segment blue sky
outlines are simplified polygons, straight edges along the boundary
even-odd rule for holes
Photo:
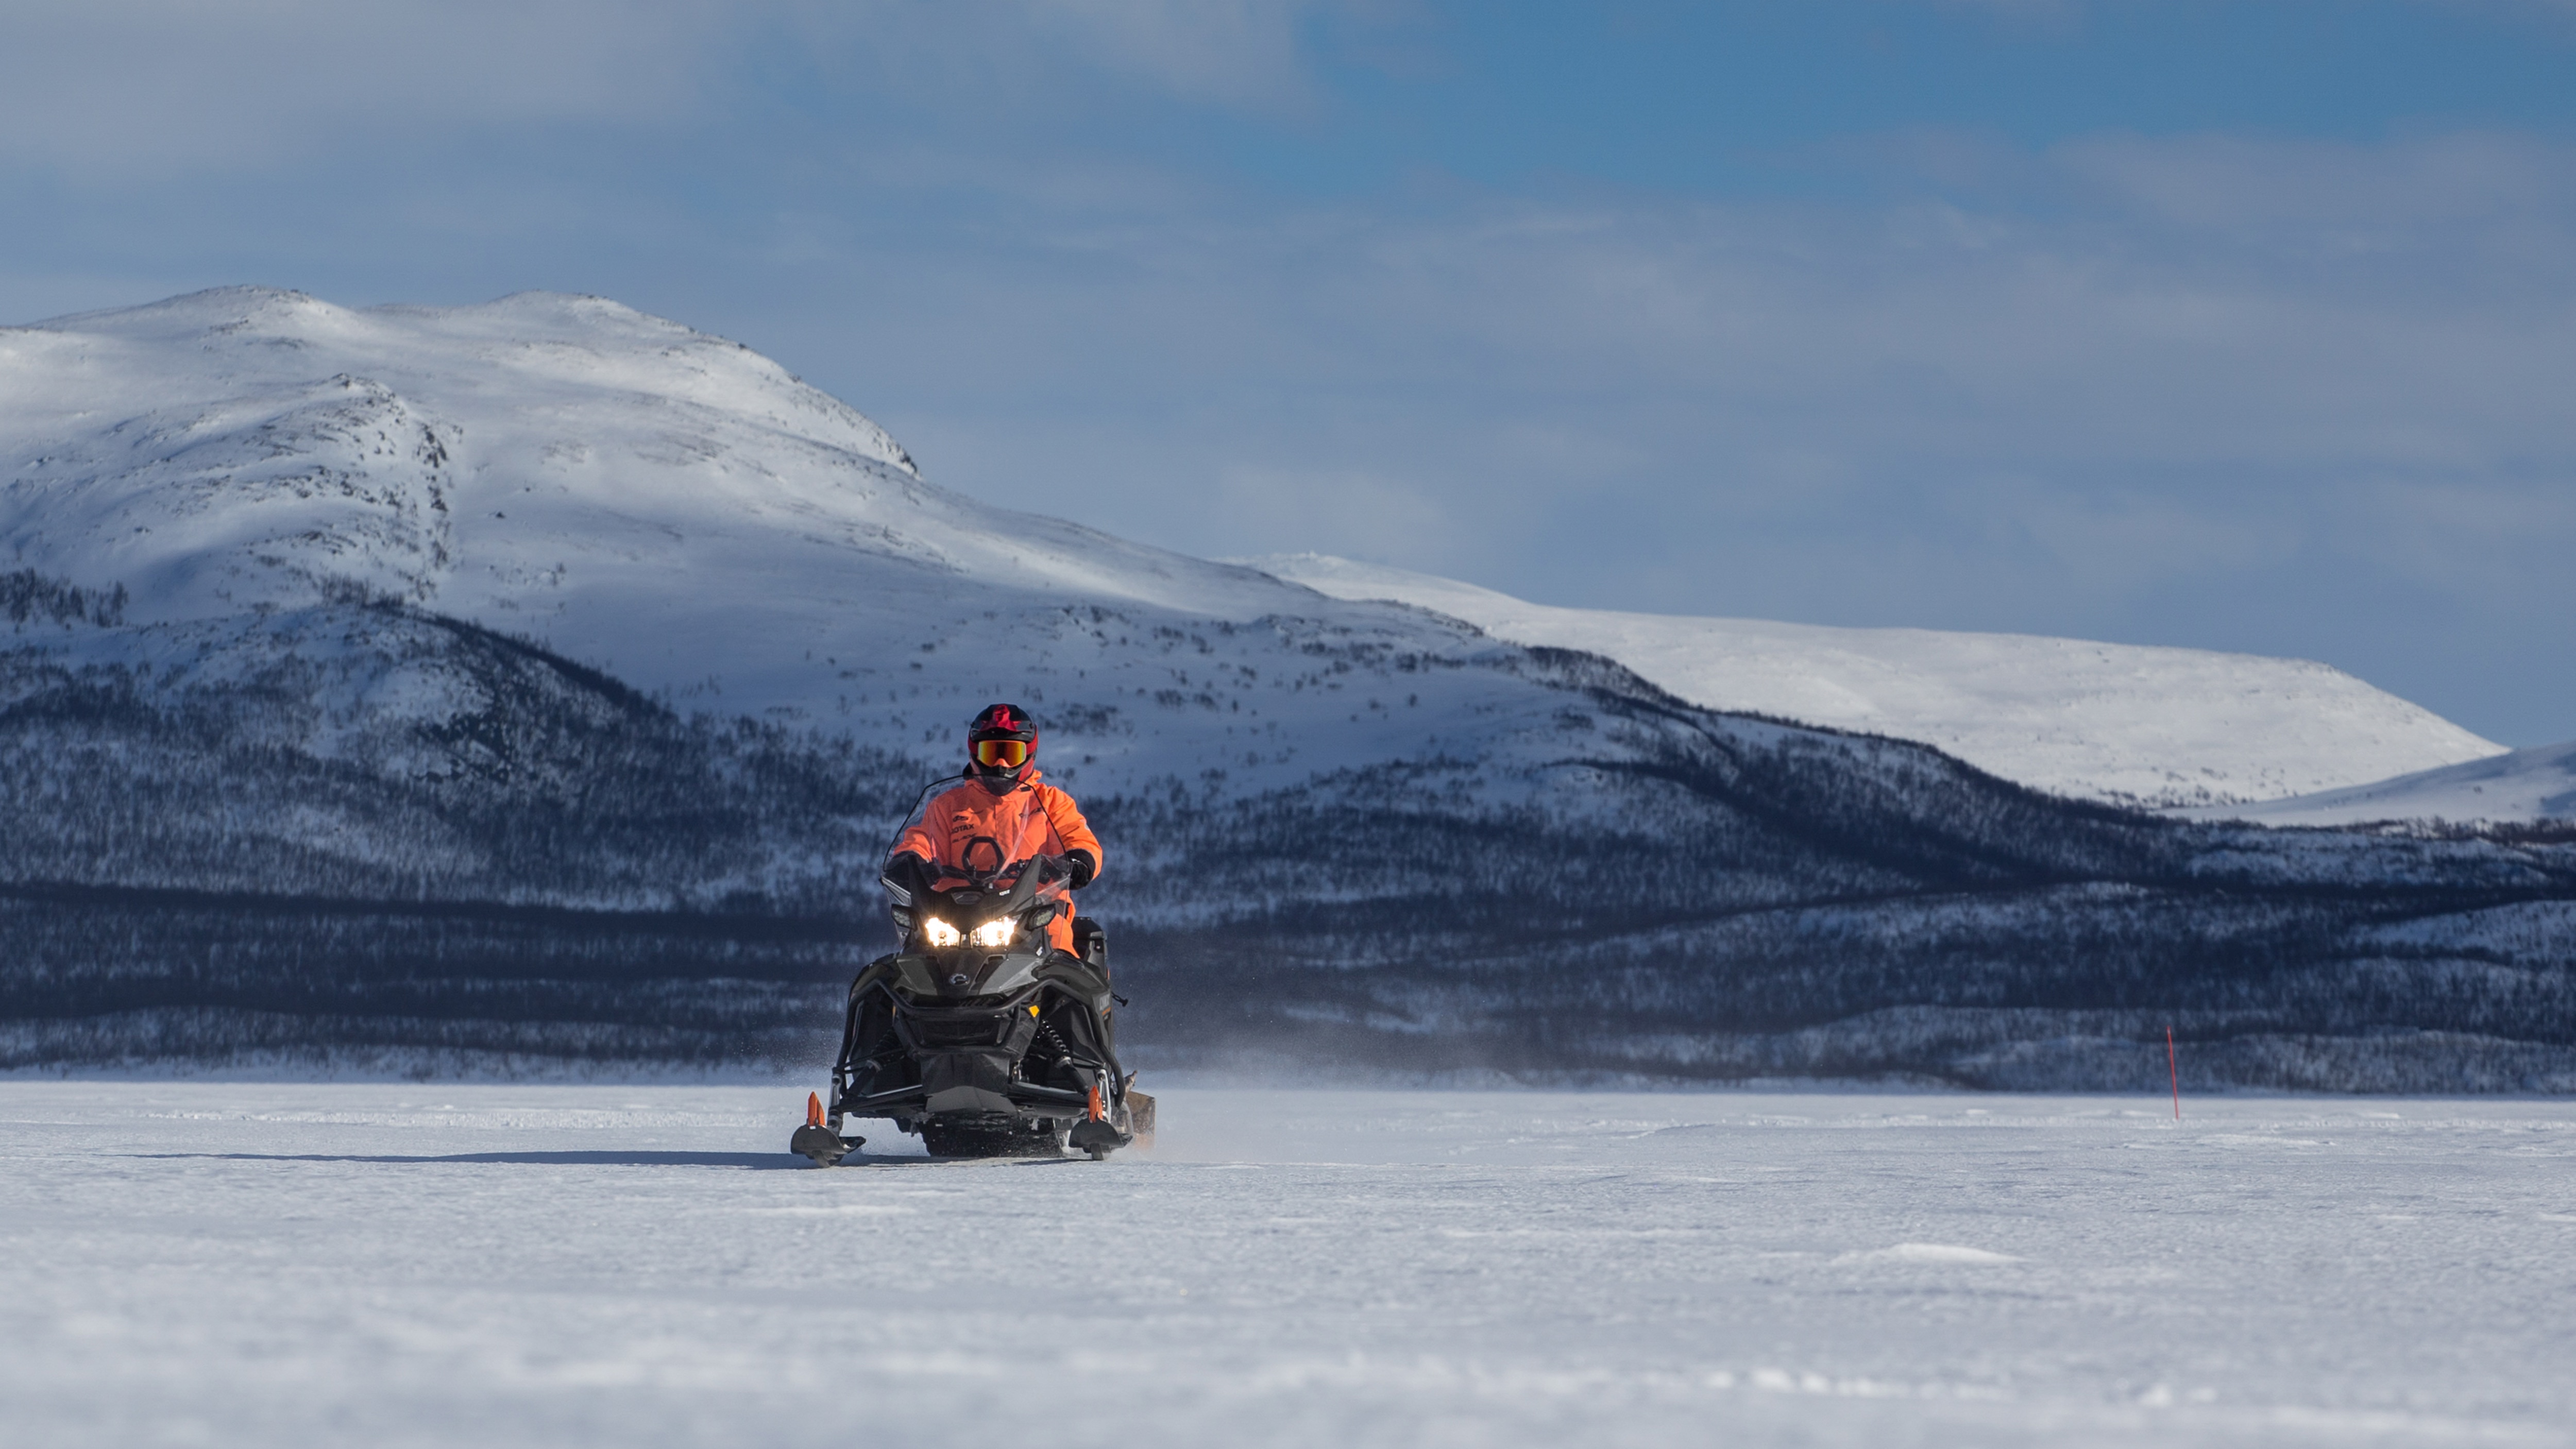
[[[599,293],[756,346],[888,425],[940,483],[1204,555],[1314,548],[1449,574],[1552,603],[1839,623],[2012,630],[2318,657],[2516,745],[2576,737],[2576,4],[2529,0],[2290,3],[1483,4],[1172,0],[1122,4],[457,0],[434,6],[96,0],[12,7],[0,35],[0,313],[20,321],[237,281],[298,287],[342,303],[473,301],[532,286]]]

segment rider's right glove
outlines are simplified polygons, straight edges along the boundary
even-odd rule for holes
[[[1061,857],[1070,871],[1070,887],[1078,890],[1088,885],[1097,874],[1097,863],[1090,852],[1078,848],[1065,851]]]
[[[935,881],[935,875],[928,861],[919,855],[909,852],[895,854],[881,872],[884,879],[916,897],[929,893]]]

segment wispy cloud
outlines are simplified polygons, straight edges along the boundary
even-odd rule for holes
[[[1297,107],[1315,100],[1311,77],[1303,61],[1300,25],[1322,7],[1309,0],[1031,0],[1021,7],[1037,44],[1068,42],[1111,69],[1147,80],[1180,97],[1234,107]]]
[[[249,169],[422,129],[494,132],[535,121],[653,126],[701,118],[761,46],[786,33],[808,47],[865,54],[884,80],[925,91],[964,79],[986,94],[1008,97],[1012,77],[1061,97],[1067,62],[1187,100],[1245,109],[1296,109],[1314,98],[1301,52],[1303,22],[1320,12],[1352,8],[1309,0],[1000,0],[964,6],[897,0],[455,0],[351,5],[309,0],[86,0],[13,7],[0,53],[0,155],[63,166],[150,170],[180,165]]]
[[[738,25],[743,13],[719,0],[443,0],[436,4],[345,5],[309,0],[253,0],[217,5],[185,0],[84,0],[78,4],[13,6],[0,52],[0,156],[82,172],[156,172],[183,165],[254,171],[289,159],[362,150],[420,129],[490,133],[533,121],[649,122],[676,119],[700,105],[708,51]]]

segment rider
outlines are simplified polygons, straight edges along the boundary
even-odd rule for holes
[[[1035,721],[1019,706],[1004,703],[988,706],[970,722],[967,739],[968,764],[964,782],[936,796],[920,821],[900,835],[883,874],[895,884],[918,895],[939,886],[940,882],[979,879],[986,883],[1005,867],[1046,855],[1061,856],[1069,870],[1072,889],[1080,890],[1097,877],[1102,860],[1100,843],[1068,792],[1043,782],[1035,761],[1039,735]],[[1068,900],[1047,929],[1048,942],[1059,951],[1074,953],[1073,907]]]

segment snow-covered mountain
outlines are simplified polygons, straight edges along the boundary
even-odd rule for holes
[[[1539,605],[1458,581],[1322,555],[1294,553],[1240,561],[1340,598],[1391,600],[1453,616],[1508,642],[1582,650],[1615,659],[1657,685],[1707,708],[1758,713],[1925,742],[2002,777],[2065,795],[2161,808],[2271,800],[2499,755],[2504,748],[2332,667],[2308,661],[2023,635],[1837,627],[1595,611]]]
[[[1427,720],[1490,719],[1492,670],[1399,671],[1389,660],[1493,654],[1487,640],[1407,610],[1335,601],[1263,573],[1135,545],[1075,525],[989,507],[926,482],[883,429],[747,349],[600,299],[529,293],[474,307],[344,309],[302,294],[235,287],[0,332],[0,558],[45,577],[129,592],[126,618],[141,626],[370,594],[522,635],[688,708],[812,723],[950,758],[963,720],[991,698],[1023,700],[1051,724],[1050,765],[1097,788],[1214,773],[1231,793],[1418,747]]]
[[[2370,784],[2247,805],[2205,808],[2181,813],[2196,819],[2249,821],[2272,826],[2330,826],[2388,822],[2439,822],[2462,825],[2576,820],[2576,740],[2549,746],[2529,748],[2453,766],[2411,773]]]
[[[1660,688],[1602,653],[1527,647],[1444,611],[1331,593],[981,504],[927,483],[883,430],[741,347],[595,299],[532,295],[464,309],[342,309],[296,294],[235,288],[0,333],[0,1064],[381,1051],[418,1062],[730,1060],[826,1047],[850,967],[884,941],[873,874],[917,784],[955,763],[964,719],[995,697],[1028,704],[1048,726],[1043,760],[1114,844],[1084,907],[1111,922],[1137,1044],[1370,1066],[1720,1077],[1918,1073],[1993,1085],[2161,1083],[2169,1025],[2226,1081],[2461,1090],[2552,1082],[2576,1036],[2576,848],[2553,840],[2413,838],[2172,821],[2020,788],[1924,744],[1710,711],[1686,670]],[[1931,636],[1878,655],[1853,645],[1842,714],[1779,696],[1721,701],[1884,731],[1944,678],[1958,728],[2016,698],[2026,733],[2071,710],[2060,641],[2023,641],[1927,668]],[[2139,800],[2299,786],[2242,751],[2177,782],[2184,749],[2149,750],[2166,695],[2223,696],[2178,665],[2130,682],[2101,654],[2092,716],[2133,726],[2121,764],[1997,765],[2043,782]],[[2414,721],[2347,680],[2280,716],[2228,715],[2248,733],[2321,715]],[[1867,667],[1918,683],[1872,706]],[[1781,680],[1814,675],[1813,650],[1782,649]]]
[[[1553,609],[1448,580],[1309,555],[1222,565],[1135,545],[1060,521],[990,508],[926,482],[883,429],[749,350],[601,299],[530,293],[475,307],[345,309],[299,294],[237,287],[0,332],[0,538],[13,567],[129,594],[128,618],[145,624],[304,604],[358,589],[528,637],[686,706],[796,720],[933,747],[986,697],[1027,697],[1081,753],[1055,756],[1098,786],[1223,769],[1229,790],[1266,787],[1418,745],[1425,689],[1442,720],[1454,677],[1327,677],[1304,651],[1314,630],[1395,655],[1473,656],[1473,636],[1387,599],[1464,621],[1498,640],[1596,652],[1693,703],[1923,741],[2009,779],[2077,797],[2164,807],[2237,804],[2330,790],[2499,754],[2502,748],[2332,668],[2300,661],[2023,636],[1857,629]],[[1264,618],[1301,621],[1285,633],[1212,630]]]

